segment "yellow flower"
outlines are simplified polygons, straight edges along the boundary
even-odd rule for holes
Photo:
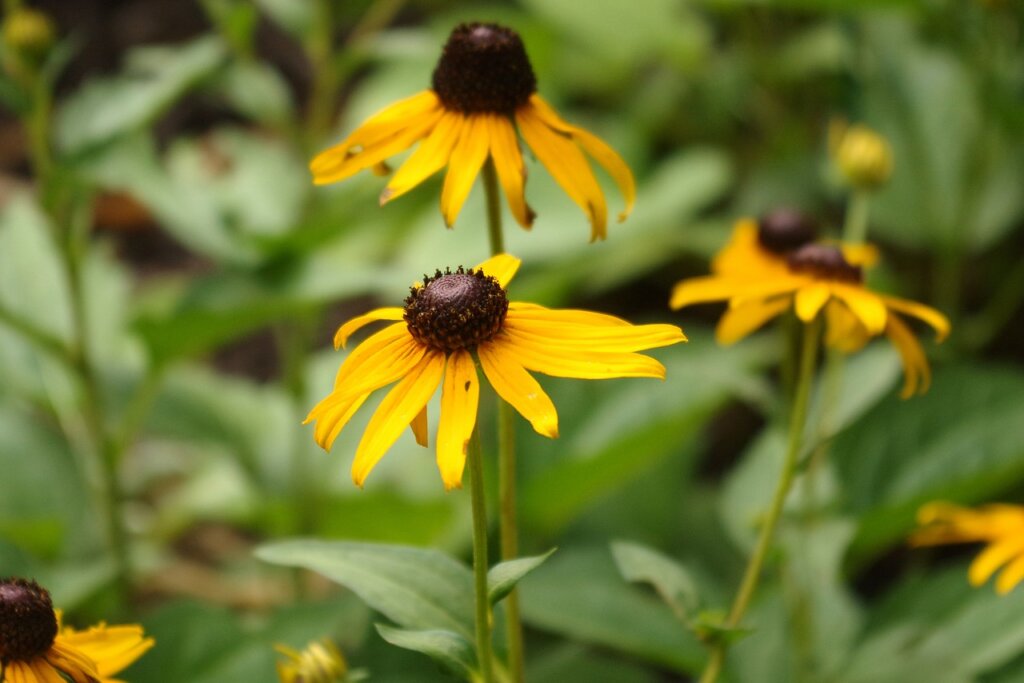
[[[680,328],[666,324],[634,325],[612,316],[580,310],[550,309],[531,303],[508,301],[505,289],[520,265],[520,259],[501,253],[474,269],[439,272],[413,287],[404,307],[380,308],[342,324],[335,336],[335,347],[342,347],[355,331],[374,321],[397,321],[358,345],[339,368],[333,392],[312,409],[305,422],[316,421],[315,440],[327,450],[347,422],[373,391],[397,381],[369,422],[356,453],[352,471],[353,480],[359,486],[408,424],[421,446],[427,444],[426,405],[438,386],[442,387],[436,459],[446,490],[461,486],[467,446],[475,425],[479,393],[477,359],[490,385],[544,436],[555,438],[558,434],[557,412],[551,400],[528,370],[559,377],[598,379],[621,377],[664,377],[665,369],[658,361],[635,352],[686,341]]]
[[[325,639],[321,642],[312,642],[301,652],[283,645],[274,646],[276,650],[287,657],[288,661],[277,661],[277,669],[280,683],[337,683],[345,680],[348,671],[346,660],[332,641]]]
[[[62,683],[62,674],[76,683],[120,683],[112,677],[127,667],[154,645],[153,639],[144,637],[141,626],[133,625],[108,627],[104,623],[81,632],[61,625],[61,613],[53,609],[49,593],[33,581],[14,578],[0,580],[0,683]]]
[[[447,166],[441,197],[441,210],[447,226],[452,227],[485,161],[492,160],[515,220],[525,229],[531,226],[535,215],[524,198],[526,171],[516,130],[571,199],[589,216],[593,240],[606,238],[607,209],[604,195],[583,152],[589,154],[610,173],[624,196],[626,205],[618,220],[623,221],[632,209],[635,196],[635,183],[630,169],[616,152],[596,136],[563,120],[536,92],[536,79],[520,38],[514,31],[495,24],[461,24],[452,32],[433,75],[433,88],[391,105],[367,120],[342,142],[317,155],[309,166],[317,185],[341,181],[364,169],[378,169],[385,160],[422,141],[414,153],[401,165],[380,196],[381,205],[397,198]]]
[[[972,586],[980,586],[1002,568],[994,586],[999,594],[1009,593],[1024,577],[1024,506],[1004,504],[990,504],[973,509],[946,502],[933,502],[920,507],[917,517],[920,527],[910,538],[910,544],[917,546],[928,546],[960,543],[983,542],[989,544],[972,562],[968,571],[968,578]]]
[[[750,276],[739,274],[721,274],[684,280],[676,285],[671,295],[670,306],[675,309],[701,302],[728,301],[730,307],[719,322],[716,332],[718,342],[725,344],[734,343],[792,307],[800,321],[810,322],[823,310],[826,320],[825,344],[845,352],[857,351],[873,336],[885,333],[896,347],[903,361],[905,380],[901,394],[903,398],[926,391],[930,383],[930,369],[921,346],[899,314],[916,317],[935,328],[939,342],[949,333],[949,322],[941,313],[922,304],[873,292],[865,287],[860,266],[851,264],[839,247],[811,242],[788,255],[784,271]]]

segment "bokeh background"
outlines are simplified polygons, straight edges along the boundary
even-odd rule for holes
[[[530,155],[527,197],[539,216],[530,234],[506,218],[506,248],[525,261],[512,298],[607,311],[640,322],[681,323],[692,341],[654,354],[668,366],[668,381],[624,380],[585,384],[542,378],[560,410],[562,438],[549,442],[519,424],[522,553],[558,552],[521,585],[531,681],[683,681],[701,670],[705,650],[653,593],[622,580],[608,547],[612,540],[640,541],[686,563],[706,609],[724,608],[737,583],[781,456],[780,337],[770,330],[729,348],[716,347],[711,331],[721,306],[669,312],[668,291],[680,278],[702,274],[736,219],[788,204],[816,215],[827,233],[841,226],[847,195],[827,157],[830,121],[866,122],[891,142],[896,171],[871,203],[870,238],[884,254],[871,286],[935,306],[951,317],[954,332],[943,346],[926,345],[936,376],[928,395],[901,402],[899,357],[885,341],[850,358],[838,409],[828,429],[829,464],[814,504],[785,519],[777,560],[750,620],[758,632],[735,647],[735,681],[1023,681],[1024,589],[1003,597],[966,585],[969,550],[910,550],[905,540],[918,506],[929,499],[1024,502],[1024,11],[1014,0],[782,0],[524,0],[517,2],[274,0],[32,2],[56,21],[59,39],[47,67],[55,104],[47,131],[58,175],[41,189],[25,122],[32,99],[10,74],[0,77],[0,307],[59,340],[74,341],[72,292],[54,242],[43,190],[61,187],[78,198],[74,223],[87,233],[81,291],[99,395],[84,393],[73,369],[0,319],[0,575],[32,576],[48,587],[72,622],[139,620],[159,644],[123,676],[135,682],[275,681],[273,644],[333,637],[352,663],[383,682],[447,680],[428,658],[385,645],[372,626],[384,619],[328,580],[260,563],[252,550],[266,540],[300,536],[427,545],[469,559],[469,494],[443,492],[431,452],[404,435],[359,491],[347,472],[369,410],[364,410],[326,455],[299,422],[331,385],[342,355],[329,345],[338,323],[375,305],[398,305],[412,282],[439,267],[476,264],[488,255],[482,191],[476,187],[453,230],[442,227],[436,178],[381,210],[376,199],[385,181],[368,173],[334,186],[313,188],[307,160],[385,104],[426,88],[441,46],[454,24],[469,20],[498,21],[521,32],[542,92],[567,118],[608,140],[629,162],[640,184],[636,212],[593,245],[585,218]],[[128,530],[131,586],[117,582],[103,512],[103,482],[83,423],[89,410],[100,414],[118,446],[119,511]],[[484,400],[484,444],[493,443],[493,404]],[[612,212],[622,200],[606,181]]]

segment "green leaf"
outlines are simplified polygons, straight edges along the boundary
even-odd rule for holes
[[[684,566],[675,560],[651,548],[636,543],[624,541],[616,541],[611,544],[612,555],[620,572],[625,580],[635,583],[647,583],[653,586],[663,600],[669,605],[678,619],[685,624],[700,604],[696,587],[689,573]]]
[[[223,43],[216,37],[206,36],[181,46],[149,46],[135,49],[129,53],[122,73],[114,77],[91,80],[66,100],[58,111],[55,124],[55,134],[58,147],[66,154],[76,154],[130,132],[141,130],[148,125],[188,89],[213,72],[224,60],[226,53]]]
[[[392,545],[306,540],[294,540],[263,545],[257,551],[257,556],[265,561],[286,566],[299,566],[315,571],[347,587],[358,595],[370,606],[404,628],[418,630],[450,630],[471,641],[474,637],[472,576],[468,568],[440,551]]]
[[[423,653],[435,660],[446,670],[466,680],[474,680],[478,676],[475,652],[471,642],[460,634],[445,630],[416,630],[398,629],[382,624],[376,624],[376,629],[387,642],[398,647]]]
[[[287,83],[278,71],[266,64],[247,60],[236,60],[225,69],[220,80],[219,86],[229,103],[241,113],[258,122],[276,125],[284,125],[294,113],[294,105]]]
[[[681,626],[666,606],[652,596],[645,595],[622,582],[606,549],[563,549],[539,571],[525,578],[519,585],[521,610],[524,620],[531,626],[580,641],[606,647],[676,671],[695,673],[703,663],[706,654],[698,641]]]
[[[500,563],[492,567],[488,573],[488,595],[490,604],[493,605],[505,598],[522,578],[545,562],[558,548],[554,548],[544,554],[530,557],[518,558]]]

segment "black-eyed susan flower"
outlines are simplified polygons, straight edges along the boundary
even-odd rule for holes
[[[325,639],[321,641],[310,643],[302,652],[283,645],[274,646],[276,650],[288,658],[283,661],[279,660],[276,665],[280,683],[340,683],[347,680],[348,668],[345,658],[332,641]]]
[[[473,269],[439,272],[413,287],[404,307],[380,308],[342,324],[335,335],[335,347],[343,347],[354,332],[373,321],[394,321],[356,347],[340,367],[333,391],[310,412],[305,422],[315,421],[315,440],[327,450],[348,421],[373,391],[397,381],[373,415],[358,447],[352,469],[353,480],[359,486],[408,424],[421,445],[427,444],[426,404],[438,387],[442,386],[436,460],[446,489],[460,486],[468,442],[475,426],[479,393],[477,361],[497,394],[516,409],[542,435],[553,438],[559,434],[556,407],[529,371],[560,377],[595,379],[623,377],[664,377],[665,369],[658,361],[636,352],[686,341],[679,327],[663,324],[633,325],[614,316],[580,310],[552,309],[526,302],[509,302],[505,289],[521,263],[517,258],[501,253]]]
[[[783,208],[774,210],[757,219],[746,217],[736,221],[729,241],[713,258],[711,268],[713,274],[755,278],[778,275],[786,272],[786,256],[792,251],[814,240],[817,234],[816,227],[809,217],[794,209]]]
[[[584,154],[588,154],[609,172],[625,198],[625,209],[619,216],[620,222],[631,212],[635,196],[635,182],[629,167],[611,147],[589,132],[564,121],[536,92],[536,78],[519,35],[510,29],[493,24],[460,24],[451,34],[433,74],[432,88],[389,106],[363,123],[347,138],[313,158],[310,167],[316,184],[338,182],[366,169],[378,169],[384,161],[419,142],[419,147],[404,161],[380,195],[381,205],[397,198],[447,166],[441,197],[441,210],[447,226],[452,227],[485,161],[492,160],[513,216],[522,227],[529,228],[535,216],[524,197],[526,171],[516,130],[566,193],[587,215],[592,227],[592,240],[606,238],[607,209],[605,198]]]
[[[675,309],[701,302],[728,301],[729,307],[717,326],[716,335],[720,343],[729,344],[741,339],[792,307],[800,321],[810,322],[823,311],[826,322],[825,343],[846,353],[858,350],[873,336],[886,334],[901,354],[906,379],[900,396],[906,398],[916,393],[926,391],[930,383],[930,369],[920,344],[900,315],[908,315],[920,319],[935,329],[939,342],[949,333],[949,322],[941,313],[922,304],[873,292],[864,286],[862,269],[848,260],[838,246],[810,243],[787,255],[784,271],[752,277],[733,274],[721,274],[684,280],[676,285],[671,295],[670,306]]]
[[[938,501],[926,504],[918,510],[917,518],[920,528],[911,535],[910,544],[917,546],[929,546],[962,543],[987,543],[986,547],[971,563],[968,570],[968,579],[972,586],[981,586],[998,571],[1002,570],[995,582],[996,591],[1000,594],[1006,594],[1024,579],[1024,507],[1018,505],[1000,504],[991,504],[972,509],[951,503]]]
[[[33,581],[16,578],[0,579],[0,683],[61,683],[67,678],[77,683],[119,683],[113,677],[145,653],[154,643],[153,639],[144,637],[142,628],[136,625],[109,626],[102,624],[80,632],[62,625],[60,612],[54,610],[49,593]]]

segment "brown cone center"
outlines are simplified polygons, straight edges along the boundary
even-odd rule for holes
[[[59,629],[49,593],[35,582],[17,578],[10,578],[0,581],[0,662],[27,661],[45,654],[52,645]]]
[[[455,271],[436,271],[434,276],[425,278],[423,286],[413,288],[405,301],[404,318],[410,333],[417,341],[433,349],[448,353],[461,349],[472,348],[490,339],[500,330],[508,309],[508,299],[505,291],[495,278],[485,275],[482,270],[467,271],[460,267]]]

